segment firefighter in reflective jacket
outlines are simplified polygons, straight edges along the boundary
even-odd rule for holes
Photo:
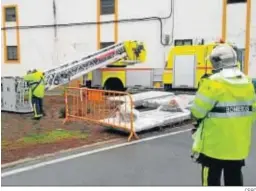
[[[34,113],[34,119],[41,119],[42,116],[46,114],[44,114],[43,105],[43,99],[45,94],[44,75],[42,72],[35,70],[27,72],[27,75],[24,76],[24,80],[27,81],[30,88],[31,99]]]
[[[237,65],[237,56],[235,51],[230,45],[224,44],[220,44],[214,48],[209,58],[213,67],[213,75],[203,81],[196,95],[191,109],[192,117],[196,119],[198,126],[192,130],[194,142],[192,148],[192,157],[196,158],[196,161],[202,165],[202,185],[207,186],[220,186],[222,169],[224,172],[224,179],[225,185],[236,186],[243,186],[243,179],[241,169],[245,164],[245,160],[249,154],[251,141],[251,130],[256,119],[256,97],[251,80],[241,72]]]

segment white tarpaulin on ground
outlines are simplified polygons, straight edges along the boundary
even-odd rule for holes
[[[133,127],[134,127],[135,132],[139,132],[145,130],[151,129],[155,127],[163,126],[180,122],[190,119],[190,111],[188,110],[181,112],[173,112],[163,111],[156,109],[157,110],[152,110],[143,112],[139,112],[139,116],[138,114],[134,119]],[[108,118],[103,121],[105,121],[109,123],[114,123],[120,119],[119,117],[121,116],[117,115],[116,117]],[[128,117],[118,124],[123,126],[130,127],[130,122]]]
[[[186,108],[189,108],[189,104],[192,102],[193,96],[182,95],[176,96],[170,94],[166,94],[162,99],[156,99],[142,100],[141,97],[136,96],[138,98],[134,100],[145,106],[148,104],[155,104],[155,106],[159,106],[157,108],[149,111],[145,111],[141,112],[133,108],[132,112],[133,116],[133,125],[135,132],[137,132],[150,129],[155,127],[168,125],[190,119],[190,111]],[[109,123],[114,123],[118,121],[120,125],[124,127],[130,128],[130,124],[131,108],[128,103],[125,103],[119,107],[119,111],[113,116],[109,118],[102,120]],[[136,95],[131,95],[134,96]]]
[[[167,104],[172,100],[174,99],[175,100],[184,108],[190,108],[194,99],[195,96],[194,95],[190,95],[183,94],[179,95],[175,95],[169,96],[162,98],[154,98],[146,100],[144,100],[142,105],[146,107],[155,108],[160,106],[161,105]]]
[[[140,106],[142,106],[143,102],[149,99],[158,99],[173,96],[174,94],[170,92],[152,91],[147,91],[149,92],[144,92],[135,94],[131,94],[132,99],[135,106],[135,107]],[[128,102],[130,101],[128,96],[118,96],[114,97],[109,97],[108,99],[112,101],[119,101]]]

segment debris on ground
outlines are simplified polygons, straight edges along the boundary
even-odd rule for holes
[[[155,98],[152,91],[147,93],[139,93],[136,95],[132,95],[133,99],[134,105],[130,105],[127,101],[122,100],[125,96],[108,97],[107,99],[94,100],[82,102],[78,97],[67,97],[68,107],[68,120],[64,125],[65,109],[64,96],[56,95],[47,96],[44,100],[44,108],[46,116],[39,121],[32,120],[33,114],[18,114],[2,112],[2,163],[6,163],[29,157],[33,157],[58,151],[104,141],[116,138],[127,138],[127,133],[133,131],[137,133],[152,129],[159,127],[170,126],[190,120],[190,113],[188,108],[192,99],[184,95],[178,97],[171,93],[155,92]],[[94,119],[104,123],[105,127],[87,121],[90,119]],[[145,105],[150,105],[148,110],[137,110],[135,106],[139,107]],[[78,121],[77,119],[73,122],[72,116],[76,116],[88,120]],[[119,131],[114,131],[109,126],[118,127]],[[132,113],[134,115],[132,119],[134,123],[129,122]],[[152,97],[144,98],[149,95]],[[124,132],[120,131],[123,127]]]
[[[58,151],[81,146],[117,138],[126,138],[126,136],[122,136],[121,134],[110,132],[104,127],[80,121],[70,122],[66,124],[63,124],[64,119],[59,116],[63,114],[64,102],[64,96],[55,95],[53,96],[46,96],[44,100],[44,107],[46,116],[38,122],[32,120],[33,114],[21,114],[1,112],[2,117],[2,164],[30,157],[35,157],[39,155],[51,153]]]

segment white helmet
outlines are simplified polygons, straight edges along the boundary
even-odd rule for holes
[[[237,67],[237,55],[235,51],[232,46],[231,46],[227,44],[219,44],[213,49],[210,55],[210,60],[212,64],[213,68],[213,70],[218,70],[226,68],[230,68]]]

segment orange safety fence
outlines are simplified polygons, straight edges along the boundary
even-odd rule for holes
[[[65,93],[65,103],[66,115],[64,123],[68,121],[73,121],[80,120],[96,124],[98,124],[102,126],[114,128],[128,132],[129,132],[129,136],[128,141],[130,141],[132,137],[139,138],[134,130],[133,100],[130,94],[125,92],[109,91],[94,89],[83,88],[73,87],[67,87]]]

